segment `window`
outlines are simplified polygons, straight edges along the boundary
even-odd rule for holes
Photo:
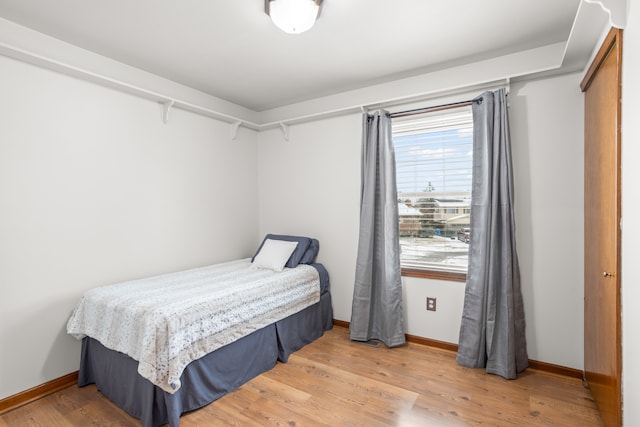
[[[399,210],[399,222],[402,275],[445,278],[464,280],[467,271],[469,242],[472,237],[470,226],[472,165],[472,138],[473,128],[471,106],[465,106],[404,117],[393,117],[392,134],[396,158],[396,172]]]

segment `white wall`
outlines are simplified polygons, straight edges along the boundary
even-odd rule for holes
[[[583,100],[578,86],[579,75],[571,75],[513,84],[510,96],[516,200],[517,234],[527,321],[527,335],[530,359],[582,369],[583,269],[582,224],[583,196],[582,175]],[[259,137],[260,192],[260,233],[275,232],[297,233],[319,237],[321,242],[319,261],[324,262],[330,272],[334,302],[334,318],[350,321],[358,232],[360,170],[361,116],[356,114],[291,126],[290,141],[286,142],[278,130],[260,132]],[[457,343],[464,293],[464,283],[410,278],[403,278],[407,333],[448,342]],[[438,311],[429,313],[425,309],[426,296],[437,297]]]
[[[84,291],[95,286],[248,256],[254,251],[258,240],[257,132],[241,128],[237,140],[232,142],[228,124],[179,110],[173,110],[168,124],[162,124],[158,104],[0,56],[0,302],[0,399],[79,369],[80,343],[65,334],[66,321]]]
[[[638,187],[640,180],[640,167],[637,160],[640,159],[640,78],[640,9],[636,9],[630,4],[627,25],[623,34],[622,117],[622,245],[621,273],[622,293],[623,401],[623,414],[624,426],[640,426],[640,364],[640,334],[638,330],[640,323],[640,310],[635,305],[640,299],[640,271],[637,264],[640,259],[640,194]]]
[[[510,110],[515,188],[515,205],[517,233],[517,243],[525,308],[528,352],[531,359],[578,369],[583,369],[583,294],[584,265],[583,261],[584,159],[583,153],[584,99],[579,87],[580,73],[513,84],[510,96]]]
[[[259,132],[259,165],[260,235],[268,233],[303,235],[319,239],[320,247],[318,262],[324,263],[330,274],[334,314],[334,318],[350,321],[352,286],[355,276],[359,214],[361,117],[357,114],[316,121],[290,127],[289,141],[285,140],[279,129]]]
[[[403,292],[407,333],[440,341],[458,344],[460,326],[464,300],[465,282],[455,282],[407,277],[403,277]],[[426,311],[426,297],[435,297],[437,302],[437,308],[436,312]]]

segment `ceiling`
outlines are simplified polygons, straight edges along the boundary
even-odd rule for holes
[[[560,42],[567,41],[581,0],[325,0],[320,18],[312,29],[300,35],[288,35],[276,28],[265,13],[262,0],[0,0],[0,17],[69,43],[256,111],[264,110],[454,66]]]

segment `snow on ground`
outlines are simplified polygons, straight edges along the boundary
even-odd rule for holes
[[[417,262],[445,266],[449,268],[453,267],[462,271],[466,271],[468,263],[468,254],[469,244],[465,243],[453,238],[437,236],[426,238],[422,238],[406,237],[400,238],[401,258],[404,264],[410,265]]]

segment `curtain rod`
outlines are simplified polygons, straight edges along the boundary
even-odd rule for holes
[[[448,103],[434,106],[408,110],[388,114],[392,118],[403,117],[444,110],[459,107],[471,105],[475,102],[482,103],[482,97],[478,97],[470,100]],[[504,86],[508,97],[510,90],[510,78],[506,78]]]
[[[462,101],[445,104],[429,107],[427,107],[391,113],[388,115],[392,118],[396,118],[415,115],[424,113],[437,111],[449,109],[459,107],[471,105],[475,102],[481,102],[482,98],[477,98],[472,100]]]

